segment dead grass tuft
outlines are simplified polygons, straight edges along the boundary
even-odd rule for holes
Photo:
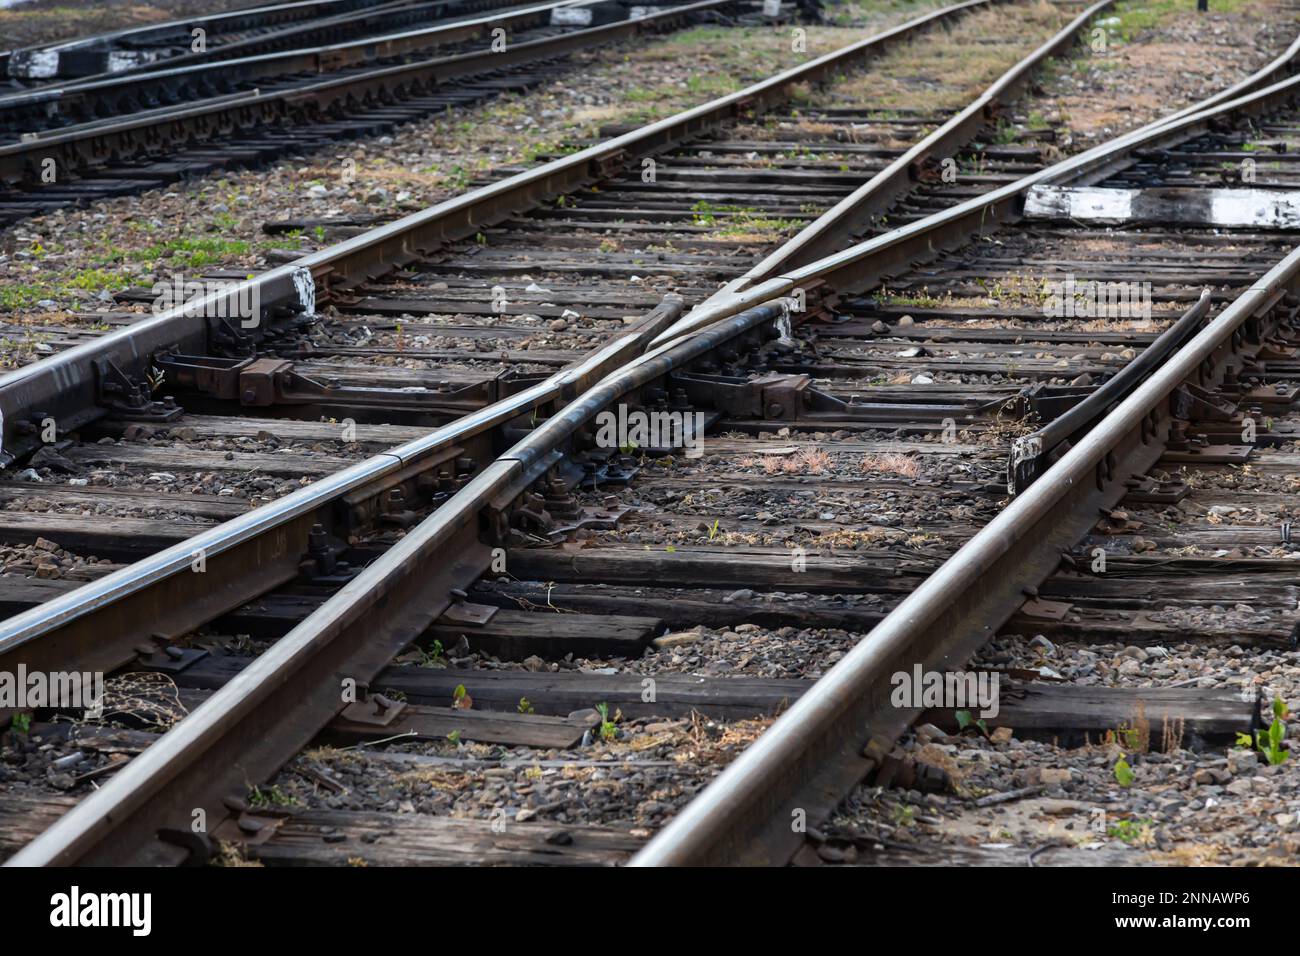
[[[832,460],[828,453],[820,449],[808,448],[800,451],[790,458],[785,459],[785,470],[792,472],[802,471],[819,474],[827,470]]]
[[[886,453],[884,454],[866,454],[860,461],[860,471],[898,475],[899,477],[914,478],[921,472],[918,463],[912,456],[896,453]]]

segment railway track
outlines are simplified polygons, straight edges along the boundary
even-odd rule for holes
[[[506,93],[526,90],[561,73],[570,54],[735,13],[752,16],[754,4],[707,0],[650,9],[574,0],[515,6],[485,15],[471,15],[503,6],[490,0],[458,0],[439,4],[402,4],[403,17],[386,10],[355,15],[364,23],[347,22],[349,39],[326,46],[290,46],[282,51],[249,53],[228,45],[222,53],[170,59],[164,69],[143,68],[0,96],[0,224],[102,198],[132,194],[218,170],[261,164],[289,153],[314,149],[332,141],[387,133],[396,126]],[[447,23],[378,36],[368,35],[380,27],[390,31],[409,19]]]
[[[883,845],[872,814],[890,781],[941,790],[962,777],[893,744],[926,709],[891,702],[892,674],[957,669],[988,644],[1006,678],[1026,681],[1027,625],[1056,648],[1143,626],[1151,641],[1171,640],[1181,621],[1154,617],[1113,577],[1079,568],[1098,548],[1119,574],[1175,576],[1195,555],[1162,553],[1227,540],[1196,527],[1184,493],[1286,441],[1294,258],[1284,232],[1192,219],[1081,223],[1124,189],[1131,208],[1215,208],[1171,189],[1215,196],[1224,186],[1223,155],[1260,157],[1289,136],[1295,48],[1219,98],[1050,166],[1050,128],[1034,128],[1016,99],[1045,60],[1068,51],[1105,2],[1005,45],[1006,73],[960,110],[867,112],[836,97],[898,39],[927,42],[919,21],[683,114],[506,179],[128,328],[58,349],[0,381],[5,456],[41,483],[44,510],[6,512],[5,538],[34,574],[6,582],[2,667],[112,672],[107,705],[125,726],[42,722],[33,773],[104,786],[76,804],[10,790],[3,809],[31,839],[11,863],[176,862],[235,851],[265,862],[572,862],[719,863],[841,859]],[[1253,610],[1262,645],[1290,639],[1296,604],[1274,556],[1235,563],[1222,574],[1277,601]],[[1252,726],[1257,701],[1237,696],[1197,723],[1191,699],[1171,691],[1159,703],[1210,742]],[[1041,733],[1102,733],[1133,693],[1064,718],[1048,686],[1032,686]],[[1259,547],[1287,550],[1277,485],[1262,482],[1269,504],[1242,504],[1259,522]],[[1078,314],[1076,288],[1123,281],[1124,316]],[[396,752],[302,748],[320,742],[397,741]],[[1287,170],[1253,159],[1257,189],[1287,185]],[[1136,548],[1133,533],[1170,516],[1187,524]],[[968,3],[951,29],[978,31],[993,5]],[[773,218],[801,230],[774,248],[762,233]],[[376,796],[360,784],[385,768],[401,780]],[[791,109],[790,93],[811,79],[824,85]],[[1217,585],[1188,582],[1186,608]],[[257,323],[237,322],[256,289]]]
[[[418,22],[427,12],[437,15],[441,5],[397,0],[310,0],[245,8],[212,15],[124,29],[103,34],[3,51],[0,68],[15,91],[56,81],[155,69],[189,59],[272,52],[294,45],[318,44],[386,29],[403,22]]]

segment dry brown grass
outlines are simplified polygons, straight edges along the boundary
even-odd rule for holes
[[[907,536],[907,532],[881,526],[870,526],[860,529],[835,529],[822,534],[817,540],[817,544],[837,548],[852,549],[861,546],[901,540]]]
[[[1175,866],[1216,866],[1225,852],[1225,848],[1208,844],[1180,844],[1167,851],[1159,851],[1151,854],[1151,860]]]
[[[800,451],[790,458],[785,459],[786,470],[790,472],[805,472],[819,474],[825,472],[829,467],[832,461],[831,456],[823,450],[814,448],[808,448]]]
[[[391,775],[390,782],[395,785],[406,788],[413,788],[427,783],[440,791],[457,792],[480,780],[482,776],[480,772],[468,770],[461,771],[439,767],[416,767]]]
[[[742,467],[753,467],[759,464],[766,475],[791,474],[820,474],[826,472],[832,464],[832,458],[830,454],[818,448],[805,448],[788,455],[765,455],[760,458],[749,456],[738,459],[737,464]]]
[[[1185,721],[1183,717],[1177,717],[1171,720],[1166,714],[1162,722],[1162,752],[1167,753],[1173,753],[1181,750],[1185,729]]]
[[[895,453],[885,453],[883,454],[867,454],[860,460],[860,470],[864,472],[891,474],[912,479],[920,474],[919,464],[912,456]]]

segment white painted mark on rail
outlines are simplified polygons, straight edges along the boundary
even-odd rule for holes
[[[310,269],[306,267],[296,267],[292,274],[292,278],[302,311],[306,316],[311,317],[316,315],[315,285]]]

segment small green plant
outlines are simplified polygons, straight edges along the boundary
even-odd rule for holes
[[[459,190],[463,189],[468,185],[470,178],[468,173],[463,165],[456,165],[452,167],[447,178],[447,183],[448,187],[454,190]]]
[[[278,785],[265,788],[255,786],[250,789],[248,801],[251,806],[262,809],[278,806],[294,806],[301,805],[301,801],[296,797],[283,791]]]
[[[1120,742],[1127,750],[1138,750],[1140,742],[1140,731],[1136,728],[1132,728],[1122,725],[1115,732],[1116,740]]]
[[[521,697],[517,706],[518,713],[523,714],[534,714],[535,710],[534,705],[525,697]]]
[[[21,712],[14,715],[11,722],[11,727],[14,732],[25,736],[29,733],[32,720],[32,715],[28,712]]]
[[[1130,845],[1143,845],[1151,842],[1153,822],[1148,819],[1121,819],[1107,828],[1108,835],[1115,837]]]
[[[1003,145],[1007,145],[1015,142],[1018,137],[1018,131],[1015,126],[1003,120],[999,120],[994,136],[994,141],[998,144]]]
[[[1286,732],[1285,720],[1290,714],[1286,704],[1281,698],[1275,698],[1272,705],[1273,719],[1267,731],[1256,731],[1253,740],[1250,734],[1242,733],[1237,734],[1237,746],[1247,748],[1253,746],[1262,754],[1269,765],[1276,766],[1286,762],[1289,757],[1289,751],[1284,743]]]
[[[457,709],[472,709],[473,705],[472,697],[468,694],[467,690],[463,684],[458,684],[453,693],[453,707]]]
[[[892,814],[892,821],[894,826],[898,828],[906,828],[912,825],[915,815],[915,807],[903,804],[898,804],[893,807]]]
[[[598,730],[599,735],[602,740],[609,741],[613,740],[617,734],[617,729],[615,724],[609,717],[609,708],[607,703],[602,702],[596,705],[596,709],[600,715],[601,721]]]
[[[959,710],[955,712],[955,717],[959,729],[959,733],[963,733],[970,729],[978,730],[983,736],[988,737],[989,733],[985,720],[981,719],[976,719],[970,710]]]
[[[447,740],[453,744],[459,745],[460,741],[460,730],[454,730],[447,735]]]
[[[443,646],[440,640],[435,639],[432,643],[428,650],[420,650],[421,658],[419,662],[419,666],[424,667],[431,667],[442,668],[446,666]]]
[[[1113,773],[1116,780],[1121,786],[1126,787],[1131,786],[1135,779],[1135,775],[1124,754],[1121,754],[1113,768]]]
[[[714,540],[717,534],[719,526],[719,519],[715,519],[709,530],[708,539],[711,543]]]

